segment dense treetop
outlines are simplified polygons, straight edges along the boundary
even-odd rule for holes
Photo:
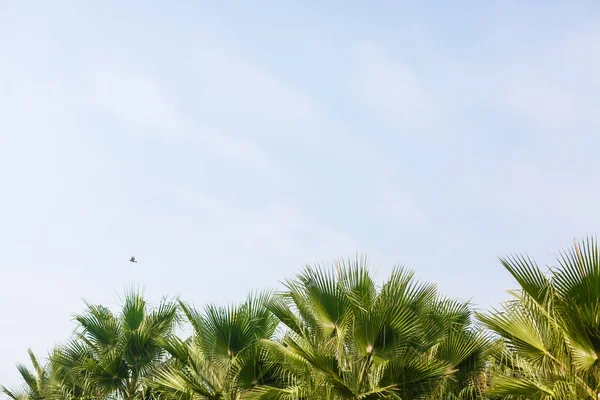
[[[75,316],[76,331],[42,360],[29,351],[32,367],[17,365],[24,382],[21,388],[2,387],[3,393],[14,400],[95,399],[143,400],[244,399],[418,399],[437,400],[482,399],[597,400],[600,396],[600,252],[595,240],[588,239],[561,254],[546,274],[530,257],[518,256],[501,259],[501,263],[520,285],[500,308],[475,314],[470,304],[444,297],[433,284],[417,281],[410,270],[398,267],[380,285],[375,281],[364,258],[335,263],[330,267],[310,266],[285,282],[284,291],[251,294],[243,304],[223,306],[210,304],[198,309],[180,299],[165,299],[152,307],[138,290],[127,290],[118,314],[101,305],[89,304],[84,312]],[[185,323],[192,329],[189,338],[176,335],[177,327]]]

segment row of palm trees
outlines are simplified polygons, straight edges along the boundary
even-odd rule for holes
[[[413,399],[446,400],[505,399],[573,400],[600,399],[600,252],[596,242],[589,239],[560,254],[555,265],[545,274],[532,259],[520,256],[500,260],[520,286],[500,309],[481,314],[472,311],[470,304],[441,296],[433,284],[417,282],[409,270],[397,267],[381,286],[374,281],[364,258],[336,264],[333,268],[307,267],[293,279],[286,281],[283,293],[251,294],[243,304],[226,306],[209,305],[200,310],[181,301],[165,299],[152,308],[137,290],[127,291],[117,316],[104,306],[88,304],[85,312],[75,316],[77,328],[67,343],[54,349],[44,364],[30,351],[32,369],[18,365],[24,384],[22,389],[1,388],[12,400],[97,399],[140,400],[251,399],[270,400]],[[188,338],[176,334],[183,322],[192,330]]]

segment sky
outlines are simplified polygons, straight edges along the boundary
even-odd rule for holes
[[[600,5],[595,1],[422,2],[330,0],[238,2],[230,1],[34,1],[0,0],[0,349],[0,384],[19,383],[14,363],[27,361],[27,347],[44,357],[54,345],[65,341],[74,328],[73,314],[84,310],[84,300],[116,308],[126,285],[141,286],[152,303],[164,296],[177,296],[199,307],[209,302],[224,304],[243,300],[250,291],[282,287],[280,282],[295,275],[305,264],[328,264],[336,258],[367,254],[379,280],[399,264],[414,270],[418,280],[436,282],[443,295],[472,301],[477,309],[487,309],[508,298],[506,291],[516,285],[498,261],[498,256],[521,253],[532,255],[542,266],[551,263],[555,253],[580,238],[597,233],[600,162],[596,154],[600,141]]]

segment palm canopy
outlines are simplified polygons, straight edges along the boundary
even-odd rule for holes
[[[60,382],[63,398],[96,398],[133,399],[143,398],[147,396],[142,387],[143,380],[162,360],[165,353],[161,344],[164,340],[172,337],[178,314],[176,303],[164,300],[156,307],[150,307],[144,299],[140,291],[131,290],[125,294],[120,312],[117,316],[104,306],[88,304],[84,313],[74,316],[78,324],[75,337],[68,343],[56,349],[51,357],[56,376]]]
[[[66,345],[57,347],[50,356],[50,367],[42,367],[32,358],[36,373],[28,371],[22,376],[30,389],[20,392],[5,390],[15,399],[117,400],[288,399],[306,400],[379,399],[471,400],[481,398],[481,390],[485,385],[484,365],[491,343],[472,323],[470,304],[441,297],[434,285],[417,282],[410,271],[397,267],[381,286],[370,275],[365,258],[336,264],[336,268],[307,267],[297,277],[286,282],[286,291],[276,294],[251,295],[240,305],[221,306],[209,305],[198,311],[188,304],[164,300],[154,308],[148,305],[139,291],[127,291],[117,315],[104,306],[89,304],[84,312],[75,316],[77,327],[74,335]],[[183,341],[173,334],[181,313],[193,328],[193,334]]]
[[[268,307],[288,329],[281,342],[263,340],[267,358],[278,374],[279,380],[276,385],[266,385],[255,388],[252,397],[258,399],[379,399],[472,398],[479,395],[477,376],[483,371],[484,350],[487,339],[474,332],[470,325],[470,310],[467,304],[440,298],[435,285],[416,282],[411,272],[397,267],[380,288],[369,273],[365,259],[357,259],[346,263],[337,263],[335,268],[308,267],[299,275],[286,283],[287,290],[272,300]],[[449,382],[460,380],[471,383],[458,389]],[[463,390],[467,385],[473,389]]]
[[[479,316],[480,320],[490,329],[501,337],[504,343],[504,349],[496,358],[490,394],[491,398],[516,399],[571,400],[590,399],[597,400],[600,396],[600,261],[600,253],[596,239],[591,238],[575,244],[573,248],[558,255],[555,265],[551,267],[547,276],[531,258],[520,256],[501,259],[503,265],[519,283],[520,289],[511,292],[513,299],[504,304],[502,308]]]
[[[26,366],[18,363],[17,368],[24,382],[23,388],[17,389],[10,389],[4,386],[0,386],[0,391],[7,395],[9,397],[14,400],[42,400],[47,398],[50,390],[50,365],[42,365],[30,348],[28,352],[33,369],[32,371]]]
[[[164,367],[156,373],[149,383],[165,399],[237,399],[256,386],[270,382],[270,369],[262,362],[260,340],[273,340],[279,320],[264,307],[269,295],[250,295],[243,304],[226,306],[208,305],[201,313],[185,303],[179,303],[194,330],[192,336],[184,341],[175,338],[165,341],[164,346],[172,357]]]

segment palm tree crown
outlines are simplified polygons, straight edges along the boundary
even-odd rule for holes
[[[516,399],[573,400],[589,399],[596,400],[600,397],[600,254],[596,240],[588,239],[559,255],[555,266],[551,267],[549,276],[545,275],[531,258],[519,256],[500,260],[520,285],[520,289],[511,292],[513,299],[504,304],[503,308],[480,316],[480,320],[503,339],[504,349],[496,357],[490,394],[494,398]]]
[[[67,345],[57,348],[51,358],[56,370],[56,375],[60,379],[64,397],[73,398],[110,398],[127,400],[147,397],[142,385],[146,376],[162,361],[165,351],[161,345],[162,341],[172,337],[174,326],[177,320],[177,303],[164,300],[156,307],[150,308],[139,291],[130,291],[126,293],[119,315],[115,315],[106,307],[88,304],[85,312],[76,316],[78,327],[76,335]]]
[[[172,357],[170,361],[157,373],[150,383],[165,399],[225,399],[232,400],[240,398],[257,386],[270,382],[270,370],[262,360],[260,340],[273,340],[278,321],[263,305],[269,297],[265,295],[251,295],[243,304],[223,307],[211,305],[207,306],[202,313],[181,302],[181,307],[193,328],[193,335],[185,341],[174,338],[163,343]]]
[[[17,368],[24,382],[24,387],[18,390],[0,386],[1,391],[13,400],[43,400],[47,398],[50,390],[50,365],[42,365],[31,349],[28,349],[28,353],[33,367],[33,372],[23,364],[18,364]]]
[[[379,399],[383,398],[406,399],[431,398],[444,395],[468,398],[478,395],[476,375],[482,370],[485,338],[471,330],[469,307],[465,304],[440,298],[434,285],[415,282],[412,273],[398,267],[382,286],[378,287],[369,273],[365,259],[358,259],[345,264],[336,263],[336,270],[308,267],[295,279],[287,282],[287,291],[276,297],[267,307],[280,319],[287,329],[285,336],[281,342],[263,341],[272,365],[278,366],[280,380],[278,386],[263,386],[255,389],[255,399]],[[453,388],[450,379],[472,383],[469,390]],[[460,370],[460,377],[453,376]]]

